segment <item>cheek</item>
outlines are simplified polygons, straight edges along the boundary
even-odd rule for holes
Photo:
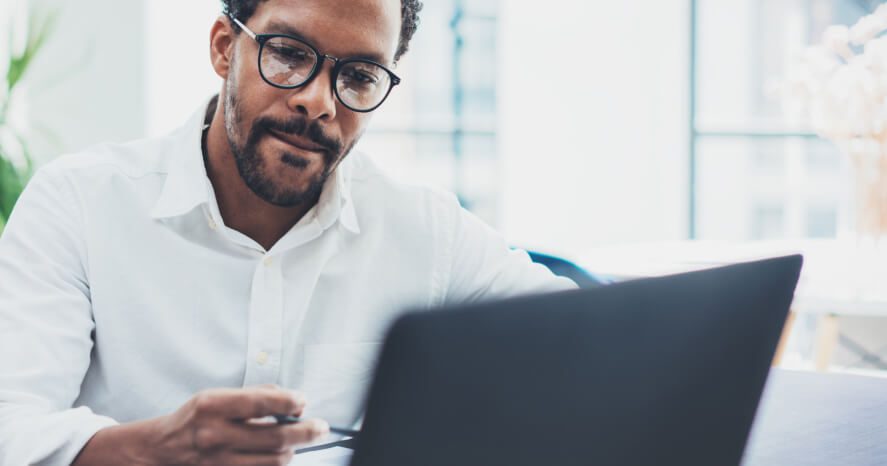
[[[352,147],[363,135],[371,119],[371,113],[359,113],[343,108],[341,112],[340,124],[343,138],[344,147]]]
[[[254,56],[245,56],[241,55],[239,59],[232,63],[232,67],[227,86],[232,87],[237,99],[237,104],[244,123],[249,123],[265,109],[270,107],[280,96],[276,94],[276,90],[264,82],[258,72]]]

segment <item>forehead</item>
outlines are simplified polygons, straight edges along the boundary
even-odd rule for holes
[[[249,21],[258,33],[283,33],[294,32],[317,47],[323,52],[339,57],[358,56],[376,56],[387,62],[393,61],[400,33],[401,17],[401,0],[268,0],[260,3],[254,15]]]

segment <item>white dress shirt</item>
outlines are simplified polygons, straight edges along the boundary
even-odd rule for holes
[[[240,387],[271,383],[305,392],[309,405],[306,414],[345,426],[356,422],[374,358],[387,326],[400,312],[507,295],[568,289],[576,285],[531,262],[524,252],[511,250],[500,236],[458,205],[454,195],[392,181],[363,154],[351,153],[325,184],[318,204],[269,250],[224,224],[201,156],[202,109],[184,127],[165,137],[118,145],[105,145],[60,158],[39,170],[21,197],[0,242],[0,465],[69,464],[96,430],[116,424],[172,413],[199,390],[215,387]]]

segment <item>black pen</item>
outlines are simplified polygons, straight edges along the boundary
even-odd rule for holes
[[[305,421],[305,419],[293,416],[287,415],[274,415],[273,417],[275,418],[278,424],[288,424],[297,423]],[[357,437],[361,431],[358,430],[348,429],[337,427],[330,426],[330,432],[342,435],[353,437]]]

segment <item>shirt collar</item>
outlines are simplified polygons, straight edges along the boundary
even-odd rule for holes
[[[206,106],[193,114],[184,125],[169,136],[173,140],[171,152],[167,157],[167,176],[160,195],[151,212],[152,217],[158,219],[176,217],[186,214],[201,204],[208,203],[210,198],[207,190],[211,189],[203,161],[201,142],[205,112]]]
[[[203,204],[215,203],[215,197],[204,164],[201,143],[205,117],[207,106],[202,106],[185,124],[171,135],[174,141],[168,160],[166,180],[158,199],[152,209],[151,214],[154,219],[170,218],[184,215]],[[312,211],[318,221],[324,230],[333,225],[337,220],[348,230],[355,234],[360,233],[356,212],[351,198],[351,180],[353,167],[348,156],[333,172],[323,187],[318,203]]]
[[[337,219],[348,230],[355,234],[360,233],[360,229],[351,195],[352,176],[354,168],[351,162],[353,156],[348,156],[338,165],[325,184],[316,207],[317,213],[317,218],[323,229],[328,229]]]

